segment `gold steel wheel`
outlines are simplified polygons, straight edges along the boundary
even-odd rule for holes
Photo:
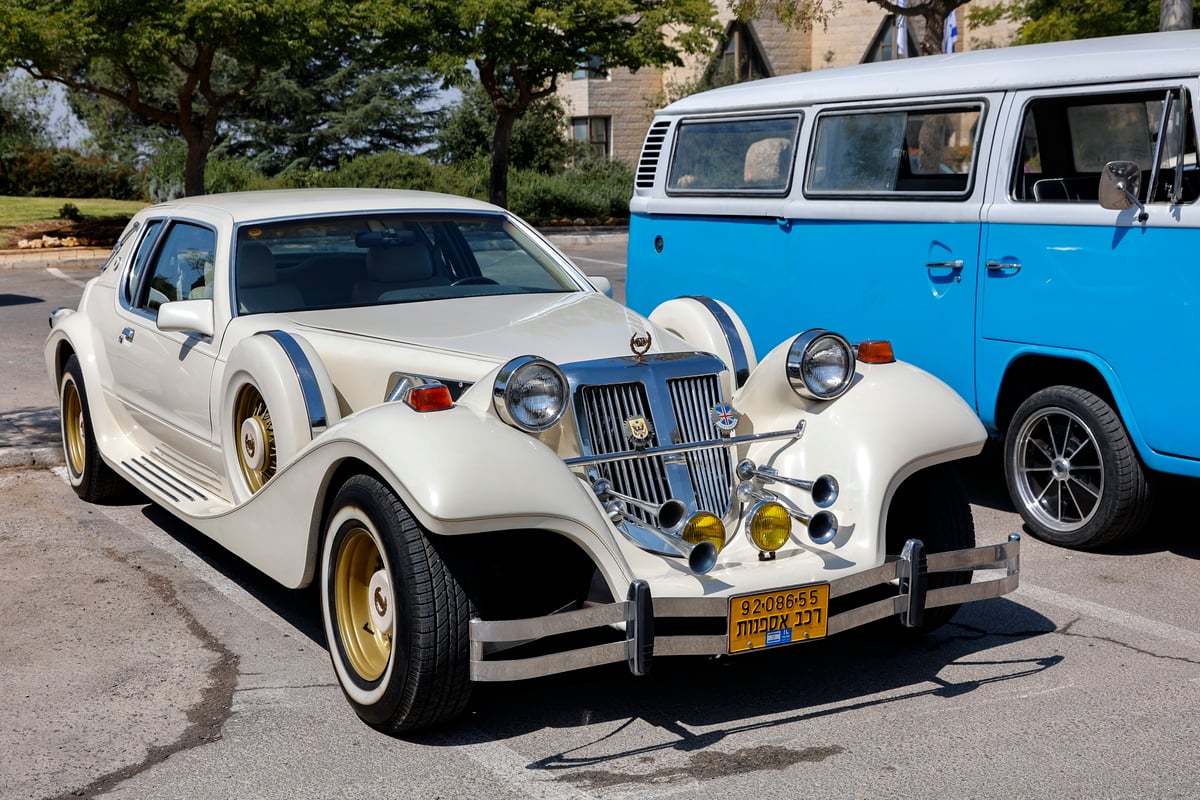
[[[388,571],[374,539],[366,529],[358,527],[347,532],[336,557],[333,596],[338,634],[350,665],[362,680],[369,682],[377,681],[385,672],[391,654],[394,626],[394,596]]]
[[[237,434],[237,452],[240,471],[251,493],[256,492],[275,474],[277,467],[277,450],[271,414],[259,390],[250,383],[239,389],[234,405],[232,423]]]
[[[66,459],[72,474],[79,476],[83,474],[86,464],[86,446],[87,442],[82,403],[77,384],[72,380],[67,380],[63,387],[61,418],[63,441]]]

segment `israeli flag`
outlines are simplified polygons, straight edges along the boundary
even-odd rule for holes
[[[949,53],[955,52],[958,40],[958,31],[955,12],[952,10],[945,20],[944,37],[944,52]]]

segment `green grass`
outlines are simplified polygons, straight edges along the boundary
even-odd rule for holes
[[[74,204],[85,218],[94,218],[124,216],[129,217],[148,204],[143,202],[100,199],[86,199],[0,196],[0,241],[7,239],[11,232],[21,227],[28,225],[59,220],[59,211],[67,203]]]

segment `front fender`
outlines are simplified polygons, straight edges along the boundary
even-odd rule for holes
[[[803,420],[805,429],[799,442],[761,442],[748,447],[745,455],[757,464],[773,467],[784,476],[811,480],[826,473],[837,479],[841,492],[832,510],[838,518],[839,532],[830,547],[846,549],[846,557],[878,562],[882,559],[884,523],[892,496],[907,477],[930,465],[978,454],[986,439],[986,431],[971,408],[947,385],[929,373],[907,363],[859,364],[853,385],[840,399],[824,402],[805,401],[794,394],[784,378],[787,344],[782,344],[765,358],[735,399],[734,405],[755,431],[788,430]],[[785,496],[809,514],[815,509],[812,500],[804,491],[772,483],[770,490]]]

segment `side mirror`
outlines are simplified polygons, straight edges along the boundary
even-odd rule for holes
[[[597,291],[602,293],[612,300],[614,296],[613,288],[610,279],[604,276],[590,275],[586,275],[588,280]]]
[[[1113,161],[1107,163],[1101,172],[1098,192],[1099,202],[1103,208],[1121,211],[1135,206],[1139,209],[1138,222],[1145,221],[1148,215],[1138,197],[1140,188],[1141,172],[1137,164],[1130,161]]]
[[[163,303],[158,309],[157,326],[161,331],[191,333],[211,337],[214,332],[214,305],[212,299],[195,299]]]

